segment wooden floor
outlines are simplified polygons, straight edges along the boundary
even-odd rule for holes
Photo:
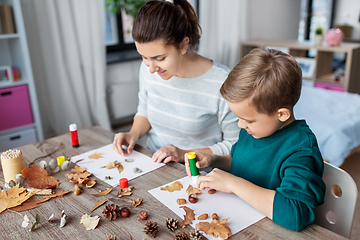
[[[360,189],[360,150],[359,150],[345,160],[344,164],[340,167],[351,175],[356,183],[359,191]],[[355,214],[350,239],[360,239],[360,195],[359,195],[356,206]]]

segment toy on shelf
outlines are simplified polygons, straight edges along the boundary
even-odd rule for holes
[[[337,29],[332,29],[334,28],[327,30],[325,33],[325,41],[328,45],[329,46],[339,46],[340,44],[343,40],[344,35],[342,31],[343,30]]]
[[[0,81],[10,81],[10,82],[19,80],[20,78],[20,72],[17,67],[11,66],[0,66]]]

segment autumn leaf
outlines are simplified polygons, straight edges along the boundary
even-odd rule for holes
[[[19,195],[25,191],[27,190],[24,188],[19,188],[19,185],[17,185],[13,187],[12,188],[7,190],[6,193],[9,198],[14,198],[19,197]]]
[[[86,170],[86,168],[84,167],[75,166],[72,170],[71,168],[71,172],[75,174],[79,174],[85,172]]]
[[[189,224],[191,224],[194,219],[195,221],[195,215],[193,210],[185,206],[181,206],[180,208],[183,208],[185,210],[186,214],[185,216],[184,214],[184,219],[182,223],[181,222],[181,227],[184,228]]]
[[[96,153],[96,152],[92,154],[87,158],[94,159],[96,159],[103,158],[102,154],[103,156],[103,153]]]
[[[193,194],[201,194],[201,192],[198,188],[194,187],[193,186],[189,184],[189,185],[186,191],[187,192],[189,196]]]
[[[70,179],[70,182],[82,184],[86,184],[89,180],[88,177],[89,177],[93,174],[88,172],[87,172],[85,167],[74,166],[76,167],[72,169],[71,168],[71,173],[69,173],[65,174],[65,177]]]
[[[86,230],[90,230],[95,229],[99,222],[100,218],[101,217],[97,216],[91,217],[91,216],[87,214],[83,214],[85,215],[82,215],[80,222],[85,228]]]
[[[118,165],[117,163],[117,168],[119,173],[121,173],[122,172],[124,168],[122,164],[120,162]]]
[[[6,191],[2,192],[0,192],[0,213],[4,212],[7,209],[15,207],[20,205],[34,195],[33,194],[33,193],[25,191],[19,194],[18,197],[12,198],[8,197]]]
[[[99,207],[108,201],[109,200],[105,199],[103,200],[96,203],[96,204],[91,211],[92,212]]]
[[[60,184],[56,178],[48,175],[47,171],[38,166],[33,164],[31,168],[27,167],[22,170],[21,172],[24,178],[28,179],[27,185],[30,187],[41,189],[51,188],[55,188]]]
[[[39,200],[27,201],[18,206],[14,207],[10,209],[11,211],[19,212],[32,209],[38,207],[42,206],[42,204],[39,204],[47,201],[52,198],[49,197],[47,198],[41,199]],[[9,209],[7,210],[8,212],[9,210]]]
[[[47,197],[54,198],[58,198],[62,197],[67,194],[73,191],[67,190],[63,190],[56,192],[56,193],[44,196],[41,197],[44,198],[49,198]]]
[[[132,190],[136,189],[132,186],[129,186],[129,187],[122,189],[121,189],[120,193],[119,191],[117,196],[120,198],[124,196],[128,196],[132,195]]]
[[[140,205],[143,201],[143,199],[136,198],[138,199],[134,200],[131,199],[131,201],[129,201],[133,207],[136,207]]]
[[[216,238],[220,237],[220,238],[224,239],[228,239],[232,234],[230,229],[226,224],[227,219],[224,219],[220,221],[216,219],[213,219],[211,223],[207,222],[199,222],[195,227],[200,230],[207,234],[212,235]]]
[[[94,196],[104,196],[111,192],[111,190],[114,188],[112,187],[106,190],[96,194],[91,194]]]
[[[161,187],[160,190],[172,192],[175,191],[180,191],[183,187],[183,185],[178,181],[176,181],[169,186]]]

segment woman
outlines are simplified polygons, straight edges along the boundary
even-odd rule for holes
[[[239,131],[236,117],[230,110],[218,91],[229,72],[228,68],[199,55],[192,50],[199,43],[200,35],[196,12],[186,0],[176,0],[172,3],[165,1],[149,1],[141,7],[134,22],[132,34],[138,53],[144,58],[140,68],[139,99],[138,108],[130,131],[125,133],[116,133],[113,143],[113,149],[124,156],[125,152],[121,145],[128,145],[127,152],[131,153],[137,140],[147,133],[147,147],[155,152],[152,157],[152,161],[166,163],[170,161],[184,162],[184,153],[196,150],[221,155],[230,153],[231,146],[237,139]]]

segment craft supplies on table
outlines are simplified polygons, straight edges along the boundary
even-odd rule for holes
[[[126,178],[130,181],[130,180],[161,167],[166,164],[160,163],[156,163],[152,162],[151,158],[145,155],[134,150],[129,154],[124,155],[119,154],[112,149],[112,143],[104,146],[73,157],[71,159],[72,162],[77,162],[76,164],[81,167],[86,167],[87,171],[90,172],[97,177],[107,183],[113,186],[119,185],[119,179]],[[110,162],[121,164],[122,168],[121,172],[115,167],[111,169],[107,169],[106,167]]]
[[[25,167],[25,165],[22,153],[20,149],[10,149],[6,151],[4,151],[1,155],[1,159],[2,169],[4,177],[5,182],[8,183],[12,180],[16,183],[16,175],[21,173],[21,172]]]
[[[148,192],[179,216],[182,219],[184,219],[185,211],[179,206],[185,206],[191,208],[195,214],[195,219],[190,225],[195,228],[196,224],[204,221],[211,222],[211,214],[216,213],[220,219],[229,219],[226,223],[229,228],[231,229],[232,235],[264,218],[265,216],[233,193],[226,193],[218,191],[213,194],[208,193],[209,187],[201,191],[202,193],[198,195],[199,200],[193,204],[188,202],[183,205],[177,204],[177,199],[183,198],[187,199],[188,195],[186,191],[189,185],[196,187],[192,182],[192,178],[188,176],[153,189]],[[176,181],[180,182],[184,187],[179,191],[168,192],[160,189],[163,187],[170,185]],[[200,221],[198,217],[206,212],[209,216],[208,219]],[[215,238],[211,235],[204,235],[209,239],[216,240],[220,238]],[[207,173],[203,172],[200,174],[204,175]]]

